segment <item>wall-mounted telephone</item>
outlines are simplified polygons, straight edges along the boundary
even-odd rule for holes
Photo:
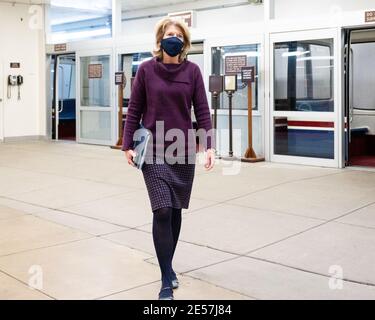
[[[23,76],[19,75],[17,77],[17,85],[19,86],[23,84]]]
[[[20,93],[20,87],[23,83],[23,76],[21,75],[9,75],[8,78],[8,88],[7,95],[8,99],[11,99],[11,87],[16,86],[18,86],[18,100],[22,99],[21,98]]]
[[[17,85],[17,76],[13,75],[9,75],[8,78],[8,86],[13,86]]]

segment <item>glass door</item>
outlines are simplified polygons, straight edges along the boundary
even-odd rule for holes
[[[270,93],[270,134],[271,161],[325,166],[338,167],[339,149],[338,93],[337,52],[337,30],[319,30],[317,31],[294,32],[271,35],[271,53],[270,70],[271,74]]]
[[[113,88],[111,80],[113,77],[112,54],[112,50],[104,50],[100,51],[96,50],[92,52],[77,52],[77,120],[77,142],[105,145],[114,145],[116,142],[116,133],[115,108],[113,96]]]
[[[208,91],[209,75],[221,75],[237,73],[237,91],[234,93],[232,101],[233,151],[234,156],[243,158],[249,145],[248,136],[248,131],[249,127],[248,116],[249,91],[247,85],[242,82],[240,68],[243,66],[255,68],[255,81],[251,84],[252,88],[251,92],[252,110],[252,143],[255,151],[258,157],[264,157],[264,106],[265,102],[264,95],[264,39],[263,35],[255,34],[244,36],[237,36],[209,39],[204,43],[205,49],[209,54],[205,55],[205,78]],[[224,92],[219,95],[217,106],[217,150],[220,155],[224,155],[228,154],[229,148],[229,101],[227,94]],[[212,109],[214,105],[214,97],[208,92],[209,101]],[[241,62],[234,70],[230,70],[234,60]]]

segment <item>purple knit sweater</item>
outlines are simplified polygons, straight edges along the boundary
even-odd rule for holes
[[[184,152],[184,156],[195,154],[196,150],[195,138],[197,133],[193,131],[191,115],[191,108],[193,103],[194,113],[197,121],[199,137],[202,137],[201,142],[206,150],[215,147],[215,136],[212,128],[211,117],[203,80],[199,65],[185,59],[181,64],[164,64],[157,56],[143,62],[139,65],[132,88],[124,130],[122,150],[133,149],[133,135],[139,125],[141,118],[144,126],[152,132],[153,138],[153,149],[154,155],[158,147],[163,153],[170,144],[181,146],[177,155],[181,155],[180,151]],[[168,129],[179,128],[183,134],[182,138],[177,141],[174,132],[168,138]],[[160,121],[158,125],[158,139],[156,139],[156,121]],[[184,147],[180,142],[184,140]]]

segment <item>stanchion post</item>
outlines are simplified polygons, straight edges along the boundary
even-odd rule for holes
[[[237,91],[237,74],[227,74],[225,75],[224,76],[224,91],[226,91],[228,96],[229,102],[229,118],[228,116],[229,122],[229,150],[228,157],[222,157],[222,159],[227,160],[237,160],[237,158],[233,156],[233,137],[232,118],[232,114],[233,104],[232,106],[233,93]]]
[[[115,146],[111,146],[111,148],[116,149],[121,149],[123,141],[123,111],[123,92],[126,85],[126,78],[124,72],[116,72],[115,75],[115,85],[117,86],[118,90],[118,138],[117,142]]]
[[[213,126],[215,130],[215,136],[217,133],[217,112],[219,99],[220,95],[223,91],[223,76],[219,75],[211,75],[209,78],[209,90],[212,94],[213,98],[214,118],[214,122]],[[215,158],[221,158],[216,149],[215,154]],[[215,140],[217,140],[217,137],[215,137]]]
[[[242,82],[246,84],[248,88],[248,147],[245,153],[244,157],[240,158],[242,162],[258,162],[263,161],[266,159],[257,157],[257,156],[253,148],[253,134],[252,136],[253,131],[252,127],[253,120],[252,116],[253,104],[252,93],[253,95],[252,89],[252,85],[255,81],[255,66],[249,66],[251,67],[246,66],[241,68],[241,74]]]

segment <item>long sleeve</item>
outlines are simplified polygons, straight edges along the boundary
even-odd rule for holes
[[[215,148],[215,133],[213,131],[209,131],[212,129],[212,124],[210,110],[206,94],[205,87],[203,79],[202,74],[198,65],[195,69],[194,80],[194,86],[193,101],[194,113],[197,121],[198,129],[204,129],[206,133],[207,137],[207,142],[205,138],[202,142],[206,151],[210,148]]]
[[[137,71],[133,84],[129,101],[127,114],[123,134],[123,138],[122,151],[133,148],[133,137],[134,133],[138,128],[139,124],[146,102],[146,93],[145,84],[144,67],[140,64]]]

